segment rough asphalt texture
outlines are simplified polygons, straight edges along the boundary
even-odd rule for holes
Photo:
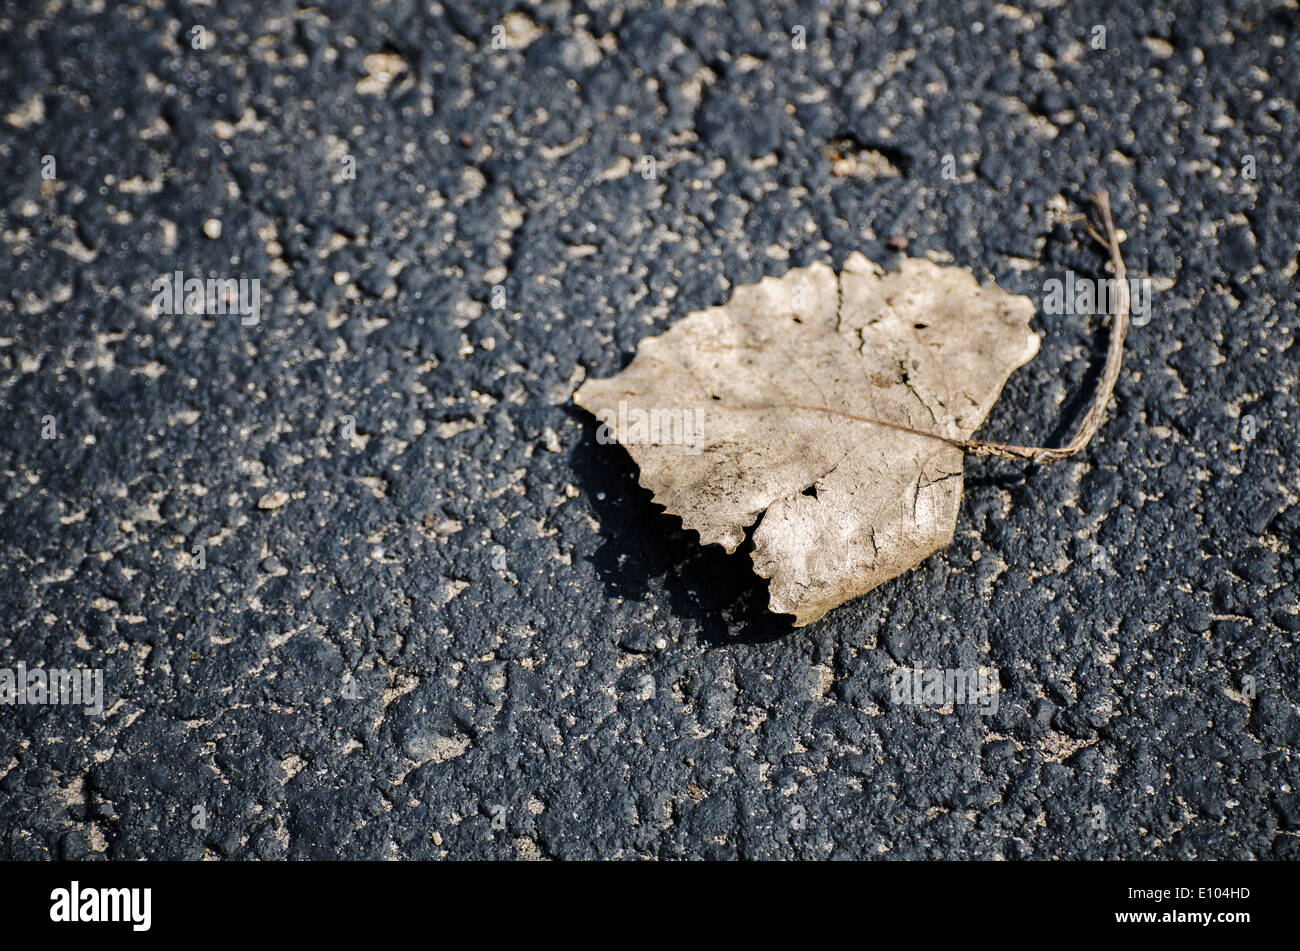
[[[107,713],[99,718],[68,707],[0,707],[0,855],[21,858],[749,857],[1300,858],[1300,657],[1297,648],[1297,182],[1300,12],[1294,3],[1153,3],[831,4],[317,3],[5,4],[0,29],[0,270],[1,665],[104,668]],[[1110,416],[1083,456],[1046,468],[972,459],[955,542],[918,568],[797,632],[768,613],[746,556],[707,550],[649,503],[623,450],[595,444],[595,423],[569,401],[583,375],[617,372],[641,339],[761,276],[859,251],[885,262],[898,236],[1041,302],[1047,277],[1102,275],[1097,249],[1056,213],[1109,188],[1131,272],[1157,282],[1151,323],[1134,329]],[[1095,379],[1107,329],[1097,317],[1038,315],[1043,352],[1014,376],[981,434],[1022,441],[1061,439]],[[997,667],[1004,692],[995,715],[893,703],[889,675],[898,667]],[[262,281],[262,318],[153,314],[154,280],[172,272]]]

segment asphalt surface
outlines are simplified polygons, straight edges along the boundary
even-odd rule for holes
[[[587,4],[270,2],[4,4],[0,20],[0,469],[0,665],[103,669],[104,715],[58,705],[0,707],[0,856],[19,858],[1300,858],[1300,656],[1297,652],[1297,179],[1300,13],[1294,3],[1022,3]],[[1086,453],[1047,468],[971,459],[955,542],[919,567],[800,631],[770,614],[746,554],[706,550],[649,502],[624,451],[595,443],[596,424],[569,401],[579,381],[622,368],[641,339],[761,276],[859,251],[885,263],[900,239],[1041,301],[1045,278],[1103,273],[1096,249],[1060,213],[1109,189],[1131,272],[1156,284],[1150,323],[1134,329],[1109,417]],[[1096,317],[1038,315],[1043,352],[1015,374],[980,435],[1025,442],[1061,439],[1095,381],[1107,330]],[[996,712],[899,704],[889,689],[894,669],[996,667],[1002,688]],[[259,318],[154,311],[154,281],[180,270],[188,277],[260,280]]]

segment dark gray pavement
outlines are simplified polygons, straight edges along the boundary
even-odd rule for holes
[[[1294,3],[748,3],[271,3],[4,3],[0,21],[0,664],[104,670],[105,715],[62,706],[0,707],[0,856],[22,858],[480,857],[1293,858],[1300,856],[1300,656],[1297,652],[1297,279],[1300,14]],[[616,372],[643,338],[763,275],[859,251],[885,262],[897,236],[1040,301],[1045,278],[1100,272],[1100,256],[1058,214],[1109,188],[1132,272],[1156,283],[1150,323],[1134,329],[1110,417],[1083,456],[1043,469],[972,459],[955,543],[919,568],[800,631],[769,615],[746,558],[704,549],[647,501],[625,452],[595,443],[595,424],[568,401],[583,375]],[[1013,377],[982,434],[1021,441],[1059,438],[1095,378],[1106,329],[1096,318],[1038,315],[1043,353]],[[893,702],[891,670],[994,666],[1004,687],[996,713],[928,710]],[[261,281],[259,320],[153,311],[155,280],[173,274]]]

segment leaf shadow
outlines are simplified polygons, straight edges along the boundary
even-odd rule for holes
[[[684,528],[679,517],[667,514],[652,501],[652,493],[637,482],[638,468],[622,446],[598,444],[596,437],[598,424],[591,416],[572,406],[565,411],[584,424],[584,439],[570,454],[571,469],[585,489],[599,524],[603,542],[588,559],[601,579],[607,597],[641,602],[649,596],[657,578],[668,597],[675,616],[696,622],[701,638],[714,647],[764,643],[784,637],[793,631],[793,616],[772,614],[767,608],[767,581],[754,573],[749,556],[750,538],[731,556],[718,545],[701,546],[696,532]]]

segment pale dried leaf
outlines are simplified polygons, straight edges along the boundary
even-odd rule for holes
[[[969,271],[904,257],[898,271],[887,272],[855,253],[839,275],[820,263],[737,289],[728,304],[690,314],[659,336],[643,340],[631,365],[612,378],[588,380],[574,399],[603,422],[602,431],[627,446],[655,500],[702,538],[734,552],[755,521],[753,562],[757,573],[770,580],[770,607],[803,625],[916,565],[951,540],[962,494],[963,449],[944,440],[968,440],[993,406],[1009,374],[1036,354],[1039,340],[1027,327],[1035,308],[1027,298],[978,284]]]

